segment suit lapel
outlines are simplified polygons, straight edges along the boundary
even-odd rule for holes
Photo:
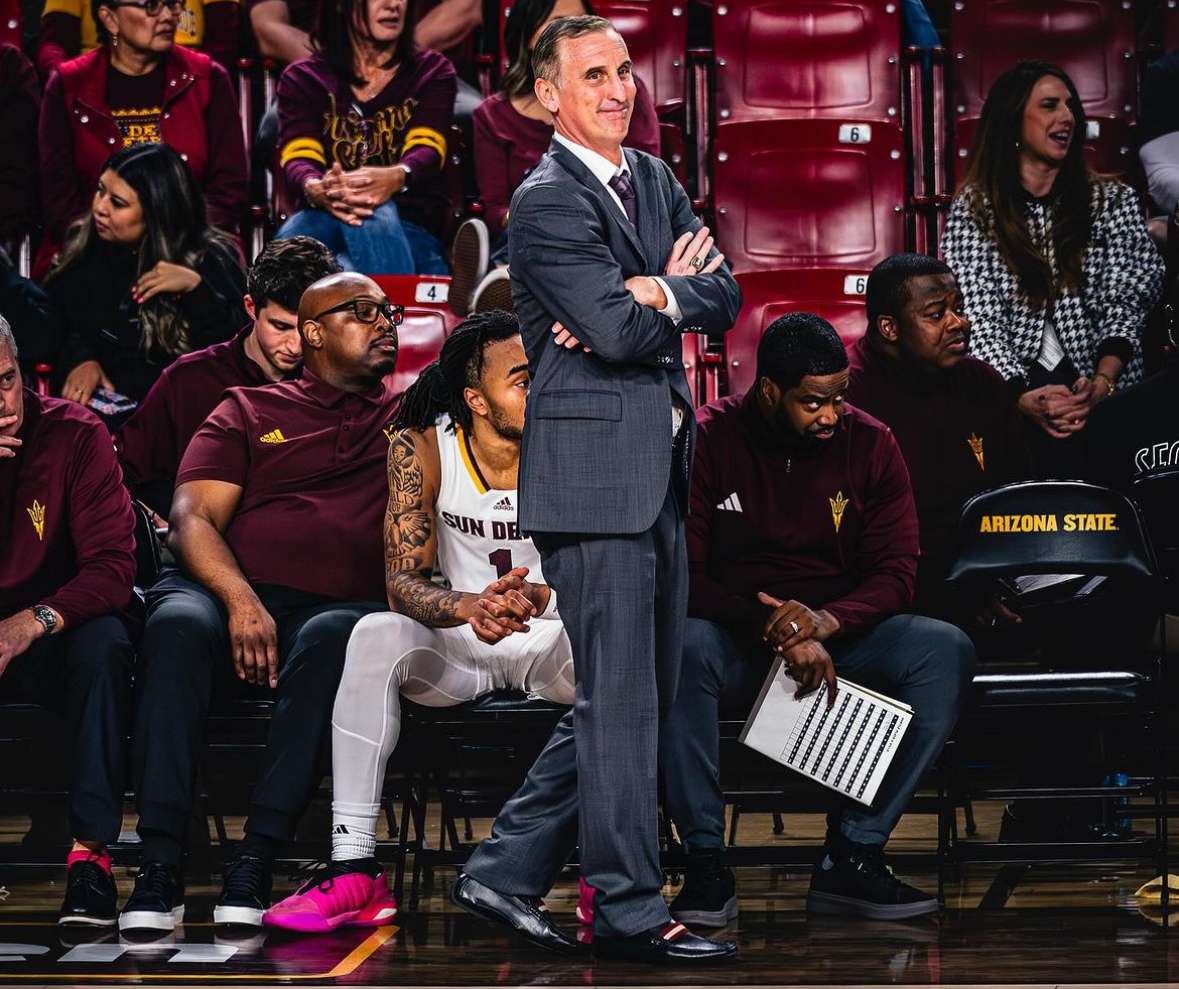
[[[658,235],[660,224],[655,185],[649,172],[649,163],[633,152],[623,149],[628,163],[636,196],[638,215],[638,227],[643,246],[643,253],[648,263],[649,271],[661,272],[664,259],[657,256],[659,252],[659,242]]]
[[[551,144],[548,152],[551,157],[601,201],[604,211],[642,257],[648,257],[636,230],[602,184],[578,158],[554,140]],[[639,197],[640,221],[642,223],[642,199]],[[634,161],[629,159],[632,175],[634,175]]]

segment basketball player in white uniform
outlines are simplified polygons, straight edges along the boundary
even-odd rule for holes
[[[528,384],[527,362],[515,317],[501,312],[472,316],[447,339],[438,358],[405,393],[390,431],[389,478],[390,494],[385,526],[386,568],[390,612],[368,616],[354,628],[333,713],[333,811],[332,866],[326,878],[317,876],[263,915],[266,925],[306,932],[389,923],[397,908],[375,854],[375,835],[386,765],[399,737],[401,696],[425,706],[452,707],[499,688],[516,687],[548,700],[571,705],[574,693],[572,647],[557,616],[555,594],[543,582],[538,551],[517,529],[516,485]]]

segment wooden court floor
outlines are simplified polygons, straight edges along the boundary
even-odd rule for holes
[[[1022,985],[1179,984],[1179,932],[1140,911],[1132,894],[1150,876],[1147,867],[1095,864],[1014,870],[971,866],[947,885],[947,908],[940,916],[898,924],[807,917],[802,907],[810,872],[754,866],[737,870],[742,913],[722,934],[740,942],[739,959],[727,967],[685,972],[592,961],[592,955],[558,958],[515,943],[495,928],[453,909],[444,896],[452,871],[441,870],[413,913],[404,909],[393,925],[374,931],[348,931],[320,937],[293,937],[274,932],[241,935],[208,924],[220,881],[219,866],[193,867],[188,875],[187,922],[173,937],[133,940],[114,932],[80,933],[59,929],[54,922],[65,870],[0,866],[0,985],[235,985],[545,986]],[[741,820],[741,842],[813,842],[821,823],[815,818],[787,818],[787,835],[772,836],[769,818],[751,814]],[[576,875],[566,874],[547,899],[559,925],[575,932]],[[892,844],[898,853],[927,851],[932,838],[928,819],[905,819]],[[896,870],[906,879],[932,890],[937,880],[930,866],[914,865]],[[0,852],[21,833],[21,820],[0,817]],[[979,821],[983,838],[997,829],[997,808],[980,808]],[[275,883],[278,896],[294,887],[292,870],[279,867]],[[121,892],[131,889],[132,869],[116,869]],[[476,834],[488,823],[475,821]]]

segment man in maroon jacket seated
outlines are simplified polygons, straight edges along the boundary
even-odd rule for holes
[[[848,399],[859,409],[879,419],[893,431],[908,466],[918,516],[921,557],[918,565],[914,610],[953,622],[972,632],[977,612],[1013,619],[1017,616],[995,600],[989,609],[945,585],[958,518],[965,501],[983,491],[1032,476],[1023,422],[1007,383],[990,365],[967,355],[971,326],[961,290],[951,269],[938,258],[909,253],[890,256],[873,269],[867,284],[867,334],[849,347],[850,372]]]
[[[306,236],[272,240],[256,258],[247,278],[246,311],[251,320],[233,339],[187,354],[166,367],[133,416],[119,430],[116,445],[127,485],[153,509],[165,518],[170,509],[177,471],[189,441],[215,408],[228,388],[263,385],[298,375],[302,359],[296,312],[303,292],[315,281],[341,270],[333,255],[322,243]]]
[[[689,855],[684,887],[670,908],[673,918],[696,925],[723,925],[738,914],[733,877],[724,860],[724,803],[719,784],[718,718],[745,718],[776,654],[784,656],[791,674],[808,692],[841,676],[907,703],[916,713],[872,807],[849,803],[828,815],[826,854],[814,869],[806,907],[812,912],[884,919],[911,917],[936,911],[936,899],[892,877],[882,850],[922,776],[939,753],[954,724],[975,661],[971,641],[954,626],[910,614],[918,552],[918,528],[908,471],[889,428],[843,402],[848,380],[848,357],[831,324],[812,314],[791,313],[770,324],[758,347],[757,384],[744,396],[727,397],[701,408],[687,529],[690,583],[683,660],[678,690],[660,740],[667,806]]]
[[[135,573],[134,516],[108,432],[95,415],[75,403],[40,396],[23,387],[15,339],[6,320],[0,319],[0,700],[34,702],[63,712],[71,742],[70,827],[76,841],[69,856],[66,891],[59,923],[110,927],[116,920],[117,893],[106,846],[120,834],[134,652],[128,623]]]

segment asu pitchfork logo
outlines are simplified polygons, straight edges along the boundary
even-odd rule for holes
[[[836,532],[839,532],[845,510],[849,502],[843,496],[840,490],[834,498],[829,498],[833,521]]]
[[[973,432],[967,441],[976,459],[981,470],[985,471],[985,464],[983,444],[983,438],[976,436]]]
[[[26,509],[30,517],[39,540],[43,540],[46,507],[42,505],[35,499],[32,506]]]

